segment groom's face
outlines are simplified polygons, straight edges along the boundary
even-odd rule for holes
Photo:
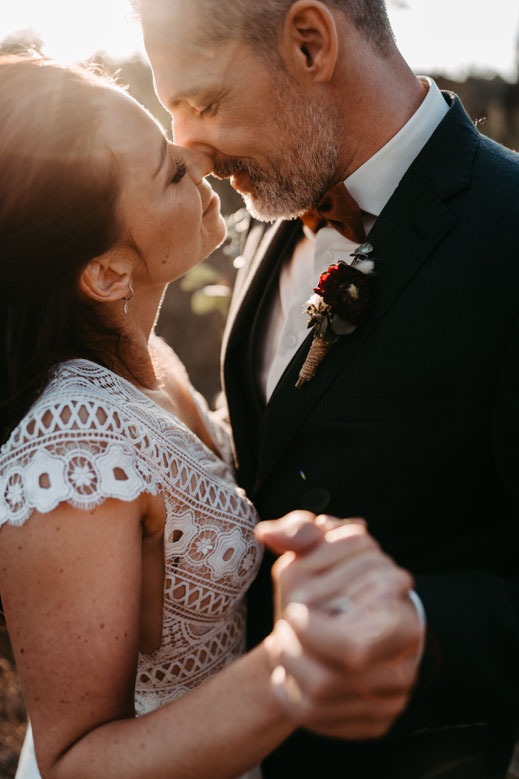
[[[153,70],[157,94],[173,118],[174,139],[177,144],[202,151],[211,156],[215,175],[231,179],[231,185],[243,195],[250,211],[259,219],[292,218],[316,202],[336,176],[338,153],[336,143],[338,121],[328,106],[309,101],[297,83],[289,77],[280,64],[272,65],[242,41],[225,42],[212,49],[196,46],[196,33],[178,24],[154,24],[143,18],[143,25],[147,50]]]

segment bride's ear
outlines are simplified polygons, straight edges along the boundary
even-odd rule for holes
[[[296,0],[289,9],[283,25],[280,40],[280,53],[287,69],[296,80],[317,83],[328,83],[332,78],[336,67],[339,51],[338,33],[335,18],[329,7],[318,0]]]
[[[127,296],[132,277],[132,270],[131,263],[126,258],[119,256],[117,252],[111,252],[92,259],[82,271],[79,281],[79,288],[82,293],[91,299],[103,303],[115,302]]]

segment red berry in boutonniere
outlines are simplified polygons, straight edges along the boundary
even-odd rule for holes
[[[307,302],[305,311],[309,314],[308,326],[314,328],[314,336],[309,352],[300,372],[296,387],[300,388],[314,376],[319,365],[325,357],[331,346],[342,335],[351,334],[372,310],[374,295],[371,275],[375,264],[367,257],[373,252],[373,248],[368,242],[360,246],[352,256],[354,261],[350,264],[341,262],[331,266],[321,275],[313,296]]]

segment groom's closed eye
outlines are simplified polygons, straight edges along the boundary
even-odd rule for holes
[[[218,108],[218,104],[216,101],[211,103],[202,109],[197,109],[200,117],[209,116],[215,114]]]
[[[198,94],[193,94],[191,105],[193,109],[197,112],[199,117],[210,116],[215,114],[218,109],[223,95],[219,92],[205,90],[205,91]]]
[[[181,106],[184,102],[191,111],[195,112],[198,118],[202,118],[212,116],[216,113],[220,105],[223,96],[222,92],[214,89],[201,88],[187,91],[183,94],[172,97],[168,103],[168,109],[173,115]]]

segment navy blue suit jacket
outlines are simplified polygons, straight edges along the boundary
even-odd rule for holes
[[[313,380],[298,391],[294,385],[309,345],[310,335],[288,367],[265,408],[256,384],[257,357],[266,303],[278,269],[300,235],[298,222],[280,222],[267,230],[253,223],[245,250],[246,264],[239,275],[224,342],[223,378],[233,430],[239,477],[263,518],[276,518],[297,507],[343,516],[363,516],[384,550],[413,574],[428,617],[427,644],[417,687],[410,705],[387,738],[368,744],[322,739],[300,731],[265,762],[265,777],[320,776],[473,779],[503,777],[519,716],[519,236],[519,156],[479,134],[456,97],[446,95],[451,109],[408,171],[367,237],[376,249],[376,308],[367,322],[335,344]],[[272,627],[269,555],[249,598],[249,635],[252,646]]]

